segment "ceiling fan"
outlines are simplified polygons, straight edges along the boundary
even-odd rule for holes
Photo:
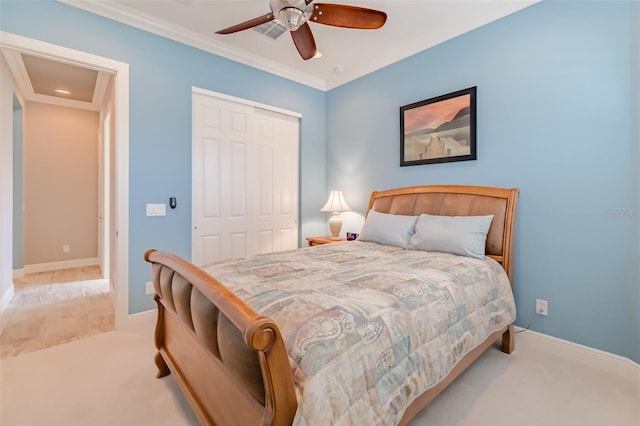
[[[215,32],[219,34],[229,34],[252,28],[274,20],[278,21],[290,31],[293,41],[299,53],[304,60],[319,56],[311,29],[307,22],[312,22],[339,27],[357,29],[377,29],[383,26],[386,21],[387,16],[385,12],[359,7],[336,4],[318,3],[312,4],[313,0],[270,0],[271,12],[266,14]]]

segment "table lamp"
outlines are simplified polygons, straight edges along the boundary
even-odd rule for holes
[[[351,211],[351,208],[345,202],[342,191],[332,190],[326,203],[321,209],[321,211],[328,211],[333,213],[329,221],[329,226],[331,233],[331,239],[338,240],[342,224],[342,220],[339,213],[346,211]]]

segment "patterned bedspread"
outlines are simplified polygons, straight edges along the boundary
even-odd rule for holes
[[[460,359],[484,340],[490,334],[515,320],[515,306],[508,279],[500,265],[491,259],[482,260],[443,253],[408,250],[371,243],[357,241],[331,244],[219,263],[204,268],[259,313],[272,318],[280,327],[291,362],[299,405],[295,421],[299,425],[359,424],[392,425],[399,421],[406,407],[418,396],[444,378]]]

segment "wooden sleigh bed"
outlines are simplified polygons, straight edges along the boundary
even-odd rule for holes
[[[218,280],[210,273],[172,254],[148,250],[144,259],[152,264],[152,275],[158,309],[158,318],[155,332],[156,362],[159,378],[172,373],[202,424],[235,425],[288,425],[294,423],[302,394],[298,386],[298,370],[293,361],[298,355],[291,353],[293,342],[284,332],[288,324],[277,323],[268,315],[258,313],[244,301],[246,293],[240,297],[229,289],[224,279]],[[504,270],[513,290],[514,239],[516,206],[519,193],[517,189],[451,185],[447,186],[420,186],[373,192],[367,210],[395,215],[416,216],[423,214],[445,216],[493,216],[486,238],[485,255],[498,262]],[[501,337],[501,350],[510,354],[514,349],[513,318],[508,324],[502,324],[461,356],[442,378],[403,406],[393,423],[406,424],[471,364]],[[300,249],[308,258],[323,253],[327,256],[346,256],[350,242]],[[393,252],[396,257],[415,250],[400,250]],[[296,269],[297,277],[305,273]],[[268,313],[273,310],[261,309]]]

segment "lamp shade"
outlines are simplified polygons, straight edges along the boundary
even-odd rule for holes
[[[326,203],[321,209],[321,211],[338,212],[351,211],[351,208],[347,204],[344,198],[342,191],[332,190]]]

